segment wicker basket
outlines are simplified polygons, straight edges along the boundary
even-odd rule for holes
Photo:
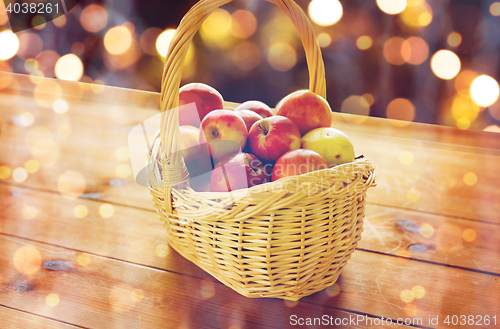
[[[179,153],[180,148],[178,112],[179,92],[182,67],[190,42],[202,23],[215,9],[232,0],[201,0],[188,12],[179,25],[168,52],[163,77],[161,96],[162,117],[160,134],[151,150],[148,177],[155,206],[167,231],[170,245],[179,253],[234,290],[247,297],[270,297],[297,300],[334,284],[355,248],[361,236],[366,192],[369,187],[375,185],[375,172],[373,166],[366,160],[362,158],[350,163],[335,167],[227,193],[206,193],[194,191],[189,185],[189,174]],[[324,97],[326,93],[324,67],[320,49],[310,23],[305,14],[293,0],[272,0],[290,17],[298,31],[305,49],[310,75],[310,90]],[[159,154],[162,158],[162,174],[154,162]]]

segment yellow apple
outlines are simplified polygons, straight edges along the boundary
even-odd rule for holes
[[[316,152],[323,156],[328,162],[330,166],[337,165],[354,161],[355,155],[353,146],[348,136],[340,130],[329,127],[320,127],[312,130],[302,137],[302,148],[311,150]]]

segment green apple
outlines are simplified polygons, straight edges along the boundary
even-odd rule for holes
[[[316,152],[323,156],[328,162],[330,166],[337,165],[354,161],[355,155],[353,146],[348,136],[340,130],[329,127],[323,127],[314,129],[307,133],[302,138],[302,148],[308,149]]]

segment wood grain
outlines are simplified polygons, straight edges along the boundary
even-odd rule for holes
[[[82,328],[80,327],[64,323],[55,320],[46,318],[32,314],[9,308],[0,306],[0,323],[2,326],[2,328],[12,328],[35,329],[67,329]]]

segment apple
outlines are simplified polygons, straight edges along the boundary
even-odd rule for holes
[[[191,177],[195,177],[204,173],[210,172],[213,168],[208,149],[208,145],[205,143],[201,144],[199,140],[199,129],[195,127],[186,125],[179,127],[180,131],[180,136],[181,154]]]
[[[274,115],[274,114],[272,110],[269,106],[262,102],[258,101],[246,101],[234,109],[235,113],[236,112],[243,110],[249,110],[254,112],[258,114],[263,118],[269,117]]]
[[[337,129],[329,127],[324,127],[315,129],[309,132],[302,137],[302,147],[306,149],[312,150],[322,155],[328,162],[330,166],[337,165],[354,161],[355,155],[354,148],[352,143],[347,135],[341,131]]]
[[[217,163],[212,172],[210,182],[210,190],[213,192],[227,192],[250,187],[270,181],[270,173],[259,159],[255,155],[247,153],[241,153],[226,156]]]
[[[244,121],[248,131],[250,131],[251,126],[262,118],[260,115],[255,112],[248,110],[240,110],[234,112],[241,117]]]
[[[306,134],[310,130],[321,127],[330,127],[332,119],[331,109],[327,101],[322,97],[314,93],[307,90],[300,90],[290,94],[281,100],[276,107],[277,115],[285,116],[290,119],[296,124],[300,131],[301,135]]]
[[[304,149],[297,149],[286,153],[278,159],[273,169],[272,176],[272,181],[275,181],[281,178],[291,176],[304,174],[313,171],[329,168],[329,164],[325,158],[316,152]]]
[[[224,105],[224,101],[222,95],[214,88],[208,85],[201,83],[192,83],[185,85],[179,89],[179,104],[180,108],[179,115],[179,125],[189,125],[199,127],[201,122],[207,114],[216,109],[223,109]],[[191,107],[183,107],[183,106],[191,103],[195,103],[195,108]]]
[[[201,123],[199,139],[200,144],[208,143],[209,154],[215,159],[220,159],[226,156],[243,150],[247,142],[248,132],[244,120],[232,111],[228,110],[214,110],[206,115]]]
[[[264,118],[254,123],[250,130],[248,137],[251,152],[260,159],[267,162],[274,162],[285,153],[291,150],[300,148],[301,144],[301,136],[299,130],[292,120],[282,116],[272,116],[267,118]]]

